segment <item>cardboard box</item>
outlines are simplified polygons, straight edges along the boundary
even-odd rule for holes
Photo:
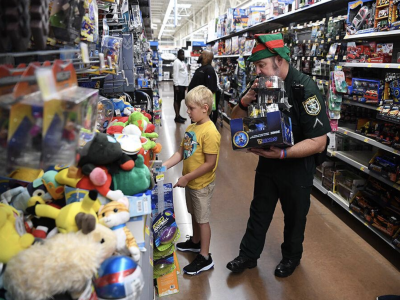
[[[280,111],[275,111],[273,112],[269,112],[266,117],[236,119],[232,119],[230,123],[231,129],[232,145],[234,150],[242,150],[252,148],[266,148],[273,146],[285,148],[294,145],[291,121],[290,117],[289,117]]]

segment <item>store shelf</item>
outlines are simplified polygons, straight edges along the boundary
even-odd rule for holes
[[[335,157],[341,160],[354,167],[376,179],[400,191],[400,185],[397,184],[389,180],[384,178],[377,173],[373,172],[368,169],[369,161],[375,153],[374,152],[358,151],[336,151],[328,150],[327,155],[333,157]]]
[[[351,105],[353,106],[357,106],[373,110],[377,110],[378,108],[378,106],[374,106],[358,102],[349,100],[343,100],[343,104]]]
[[[319,180],[315,179],[313,181],[314,188],[315,187],[319,190],[324,194],[328,194],[328,190],[323,187],[321,182]]]
[[[215,58],[232,58],[241,56],[239,54],[234,54],[236,55],[217,55],[213,57]],[[250,54],[243,54],[242,56],[244,57],[246,56],[250,56]]]
[[[264,28],[270,30],[281,28],[283,24],[287,26],[291,23],[295,22],[299,24],[303,22],[309,21],[311,15],[316,14],[327,13],[333,11],[339,7],[345,5],[347,6],[348,1],[342,0],[322,0],[322,1],[306,7],[301,8],[291,12],[271,18],[263,22],[261,22],[253,26],[248,27],[240,31],[221,37],[206,42],[210,43],[232,37],[250,31],[259,30]]]
[[[381,232],[368,223],[362,218],[351,210],[350,210],[348,202],[340,196],[324,188],[319,180],[315,179],[313,181],[313,185],[323,193],[325,194],[334,201],[347,211],[358,220],[363,223],[366,227],[372,231],[388,244],[391,247],[399,252],[400,252],[400,249],[395,246],[388,237],[387,237]]]
[[[341,66],[346,67],[366,68],[370,68],[387,69],[400,69],[400,64],[394,63],[349,63],[345,62],[347,63],[340,63]]]
[[[395,36],[400,36],[400,30],[392,30],[394,31],[379,32],[375,32],[363,34],[346,35],[344,38],[346,40],[354,40],[373,39],[385,38],[387,37],[391,38]]]
[[[374,140],[362,135],[355,132],[350,129],[342,127],[338,127],[338,128],[337,132],[341,133],[350,137],[366,143],[371,145],[389,152],[400,156],[400,151],[397,150],[391,147],[385,145],[375,140]]]
[[[399,252],[400,252],[400,249],[395,246],[387,236],[383,235],[383,233],[374,227],[357,214],[348,208],[350,207],[344,205],[345,200],[341,197],[340,196],[329,191],[328,196],[339,204],[344,208],[348,210],[348,212],[358,220],[363,223],[366,227],[372,231],[384,241],[391,247]]]

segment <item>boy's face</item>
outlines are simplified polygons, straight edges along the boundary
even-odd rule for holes
[[[208,115],[207,110],[208,112],[208,105],[206,104],[199,106],[198,104],[194,103],[188,103],[187,106],[187,112],[191,120],[196,123],[200,124],[206,119]]]

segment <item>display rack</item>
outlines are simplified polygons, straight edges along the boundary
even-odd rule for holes
[[[320,191],[338,204],[359,221],[364,224],[367,228],[373,232],[378,236],[392,248],[396,250],[396,251],[400,253],[400,249],[393,245],[389,238],[385,236],[378,230],[369,224],[366,220],[362,218],[351,210],[349,207],[349,203],[339,195],[332,192],[324,188],[319,180],[315,179],[314,178],[313,185]]]
[[[396,63],[340,63],[340,65],[344,67],[361,68],[368,68],[387,69],[400,69],[400,64]]]

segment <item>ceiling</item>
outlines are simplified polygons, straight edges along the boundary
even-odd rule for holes
[[[190,18],[195,13],[202,9],[204,6],[210,2],[210,0],[177,0],[178,8],[178,25],[174,28],[174,10],[173,8],[169,16],[168,23],[171,26],[166,26],[163,32],[163,34],[160,40],[165,41],[174,41],[173,34],[183,25],[188,22],[191,22]],[[164,18],[169,6],[170,0],[151,0],[150,8],[151,12],[151,23],[153,35],[153,39],[157,39],[164,20]],[[175,0],[171,0],[173,4]]]

